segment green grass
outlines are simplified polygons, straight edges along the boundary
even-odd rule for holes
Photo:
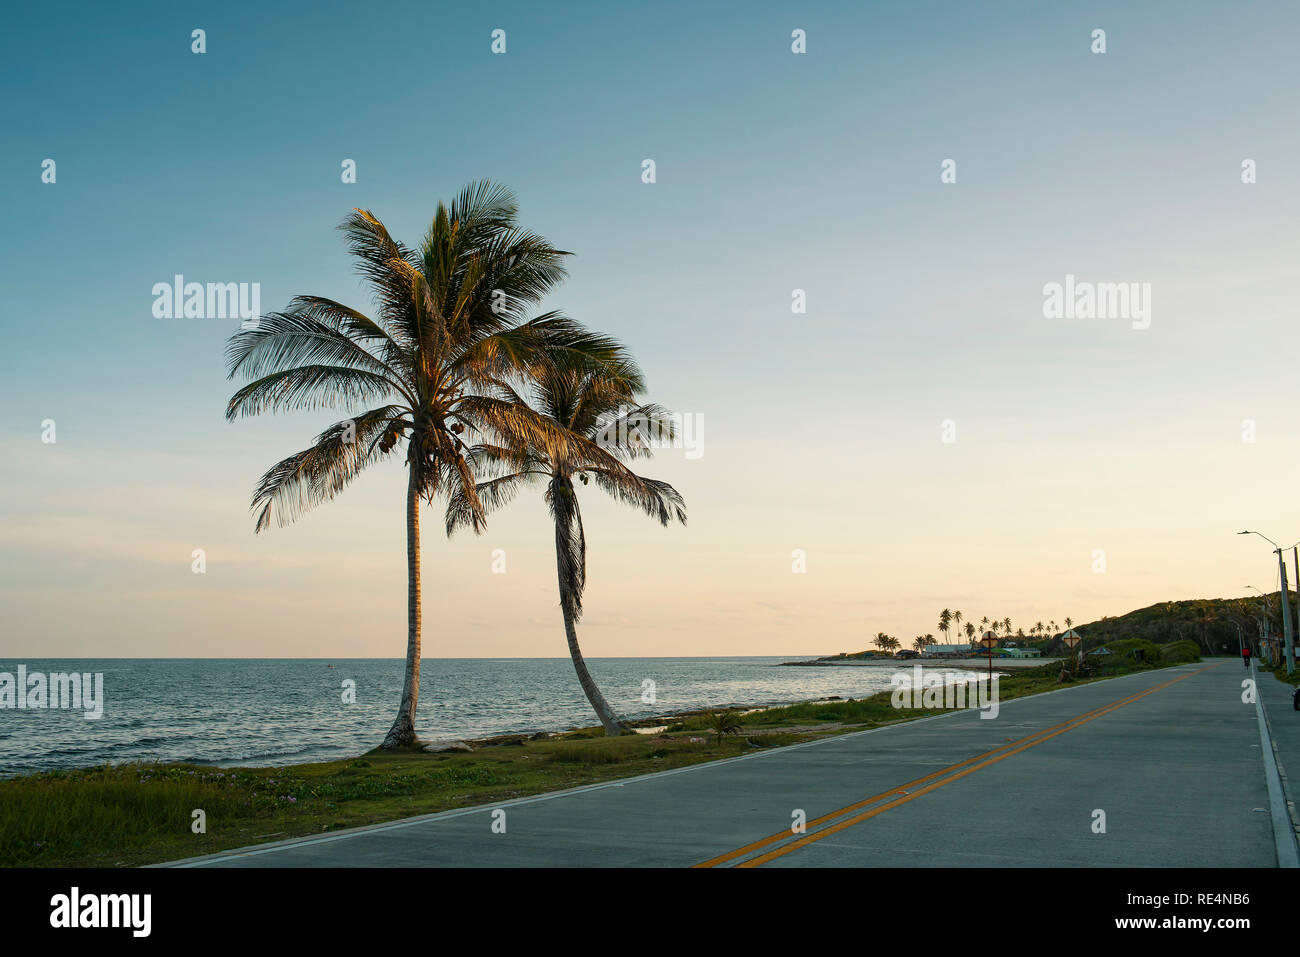
[[[472,752],[375,751],[356,759],[276,768],[217,769],[181,764],[137,764],[51,772],[0,780],[0,866],[129,866],[195,856],[231,848],[354,827],[460,807],[483,804],[699,763],[937,713],[936,709],[894,709],[888,691],[862,700],[814,702],[744,714],[740,733],[717,740],[707,714],[688,716],[665,734],[604,737],[597,727],[538,742],[507,741]],[[1052,664],[1005,675],[999,682],[1000,701],[1061,687],[1061,665]],[[1079,683],[1176,663],[1181,654],[1158,650],[1151,661],[1117,654],[1065,682]],[[206,811],[207,834],[191,833],[194,809]]]
[[[1288,676],[1286,670],[1285,655],[1276,668],[1272,667],[1263,659],[1257,657],[1256,662],[1257,669],[1264,672],[1270,672],[1280,681],[1293,687],[1300,685],[1300,667]]]
[[[590,729],[575,735],[514,746],[489,746],[470,753],[372,752],[358,759],[274,768],[217,769],[187,765],[136,764],[43,773],[0,780],[0,866],[130,866],[199,855],[230,848],[359,826],[465,806],[487,803],[733,756],[761,746],[795,743],[808,735],[768,735],[752,744],[742,735],[717,744],[711,736],[686,735],[602,737]],[[193,834],[190,827],[194,808],[206,811],[207,834]]]

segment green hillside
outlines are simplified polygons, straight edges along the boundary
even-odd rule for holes
[[[1236,654],[1238,650],[1238,625],[1247,640],[1259,637],[1267,601],[1270,634],[1281,634],[1280,606],[1277,592],[1265,597],[1255,596],[1227,599],[1201,599],[1158,603],[1117,617],[1105,617],[1100,620],[1076,626],[1076,630],[1084,637],[1085,648],[1094,648],[1109,641],[1131,638],[1140,638],[1159,644],[1184,639],[1194,641],[1203,653]],[[1063,643],[1057,638],[1035,644],[1047,651],[1062,651]]]

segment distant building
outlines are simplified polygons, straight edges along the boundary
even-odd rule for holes
[[[971,646],[967,643],[961,644],[931,644],[926,647],[924,654],[928,656],[933,655],[967,655],[971,653]]]
[[[1023,648],[1011,646],[1001,649],[1005,655],[1016,658],[1020,658],[1041,657],[1041,650],[1036,648]]]

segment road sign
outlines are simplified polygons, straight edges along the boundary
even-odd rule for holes
[[[1074,648],[1078,642],[1082,640],[1082,636],[1074,629],[1070,629],[1061,636],[1063,640],[1071,650]]]

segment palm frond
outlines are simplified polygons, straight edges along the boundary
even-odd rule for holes
[[[590,468],[586,470],[600,488],[621,502],[638,508],[664,525],[675,519],[684,525],[687,519],[684,499],[670,483],[639,476],[621,467],[616,470],[601,468]]]
[[[358,272],[372,287],[379,309],[379,321],[393,338],[397,339],[408,349],[413,348],[419,340],[410,333],[409,319],[411,296],[409,272],[393,267],[397,261],[414,265],[416,260],[409,249],[391,237],[383,223],[368,210],[354,209],[337,228],[344,234],[347,249],[358,261]]]
[[[400,388],[387,377],[363,370],[336,366],[308,365],[271,373],[238,389],[228,403],[226,414],[228,420],[269,411],[308,410],[335,408],[346,411],[374,400],[392,397]]]
[[[380,446],[380,439],[401,421],[403,409],[397,406],[384,406],[332,425],[321,433],[311,447],[288,457],[275,465],[263,475],[253,494],[250,508],[258,512],[254,531],[260,532],[269,527],[273,511],[281,528],[292,522],[316,505],[333,498],[364,468],[392,452]]]
[[[539,477],[544,477],[546,473],[532,470],[508,474],[475,484],[475,493],[480,503],[483,515],[488,515],[512,501],[520,490]],[[479,530],[475,523],[475,512],[469,498],[462,489],[458,489],[449,496],[445,517],[445,526],[448,537],[459,528],[473,526]]]
[[[269,313],[259,319],[257,326],[239,330],[227,343],[228,378],[243,375],[246,379],[256,379],[271,373],[308,365],[331,365],[366,371],[389,378],[397,390],[403,373],[368,351],[357,340],[351,327],[339,328],[322,321],[322,310],[299,310]]]

